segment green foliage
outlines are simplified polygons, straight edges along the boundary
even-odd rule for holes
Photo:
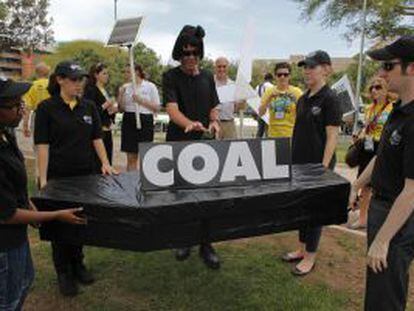
[[[30,50],[42,47],[53,42],[53,32],[51,28],[52,20],[48,15],[49,0],[34,0],[30,1],[26,0],[6,0],[0,2],[0,27],[2,34],[8,36],[10,39],[10,45],[21,47]]]
[[[309,20],[313,18],[318,18],[323,26],[335,28],[341,24],[346,23],[347,30],[344,35],[350,41],[354,40],[361,32],[362,9],[363,1],[359,0],[292,0],[299,3],[302,8],[302,16]],[[414,28],[403,15],[404,11],[402,6],[414,4],[412,0],[368,0],[367,5],[367,38],[374,39],[386,40],[402,34],[413,33]]]
[[[0,2],[0,21],[2,21],[6,18],[7,14],[7,7],[6,7],[4,2]]]
[[[163,67],[160,61],[160,59],[157,55],[155,51],[147,47],[142,43],[138,43],[134,50],[134,59],[136,63],[141,65],[144,69],[147,75],[147,79],[151,80],[153,82],[158,85],[161,85],[161,81],[162,77]]]
[[[117,88],[125,82],[123,74],[125,66],[128,62],[128,55],[127,50],[116,47],[107,47],[100,41],[78,40],[75,41],[60,43],[56,49],[55,53],[46,58],[46,62],[53,67],[61,61],[71,59],[79,62],[87,71],[94,64],[98,62],[102,62],[106,64],[110,75],[109,90],[111,94],[116,94]],[[158,58],[154,51],[145,46],[143,43],[139,43],[134,50],[134,59],[137,64],[141,64],[151,80],[157,83],[161,82],[162,66]]]

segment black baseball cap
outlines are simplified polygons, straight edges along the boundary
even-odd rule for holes
[[[305,66],[314,66],[326,64],[331,65],[331,61],[330,57],[327,52],[321,50],[317,50],[307,55],[304,60],[300,61],[298,64],[299,67]]]
[[[388,61],[394,59],[400,59],[403,61],[414,61],[414,35],[406,35],[401,37],[389,45],[388,45],[383,48],[374,50],[367,52],[368,55],[373,59],[379,61]]]
[[[60,76],[71,78],[81,78],[87,76],[88,76],[87,72],[83,70],[83,69],[78,63],[71,61],[61,61],[56,67],[54,73],[55,75]]]
[[[30,83],[22,82],[16,82],[11,79],[7,79],[2,77],[0,77],[0,97],[1,99],[8,98],[18,97],[23,95],[30,89],[31,85]]]

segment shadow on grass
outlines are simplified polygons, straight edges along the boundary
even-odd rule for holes
[[[82,292],[76,299],[66,299],[59,296],[51,261],[50,248],[48,243],[39,243],[36,236],[32,234],[32,248],[37,270],[37,279],[25,310],[235,310],[345,310],[348,298],[346,293],[333,291],[323,284],[306,284],[300,279],[295,278],[289,273],[290,266],[282,263],[275,257],[274,251],[269,245],[248,243],[247,247],[241,247],[236,243],[221,243],[217,248],[223,261],[222,269],[218,271],[208,270],[199,259],[195,248],[192,256],[187,262],[176,262],[171,251],[147,253],[137,253],[89,247],[86,250],[86,261],[96,275],[97,281],[93,286],[82,288]]]

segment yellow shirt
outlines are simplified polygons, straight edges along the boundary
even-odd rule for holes
[[[32,85],[28,92],[24,95],[23,99],[26,104],[26,107],[30,110],[35,111],[40,102],[50,97],[50,95],[48,91],[47,92],[47,88],[49,81],[46,77],[41,79],[35,80]]]
[[[296,104],[298,100],[302,95],[302,91],[297,87],[289,86],[287,91],[279,91],[276,86],[267,89],[262,97],[261,104],[267,106],[269,111],[269,116],[268,137],[276,138],[279,137],[292,137],[296,116]]]
[[[379,116],[375,125],[372,129],[365,129],[368,131],[367,136],[372,136],[374,141],[379,142],[385,124],[394,106],[390,103],[384,108],[384,104],[376,104],[372,103],[372,104],[366,106],[365,111],[365,125],[373,121],[376,115],[382,110],[381,115]]]

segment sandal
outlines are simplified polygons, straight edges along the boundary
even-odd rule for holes
[[[312,267],[307,271],[303,271],[297,268],[297,266],[294,267],[291,271],[291,272],[294,276],[298,276],[300,277],[305,276],[314,270],[314,269],[316,265],[316,263],[314,263]]]
[[[281,260],[285,262],[291,263],[292,262],[296,262],[301,260],[305,257],[303,255],[297,256],[292,255],[292,253],[287,253],[282,256],[281,255]]]

